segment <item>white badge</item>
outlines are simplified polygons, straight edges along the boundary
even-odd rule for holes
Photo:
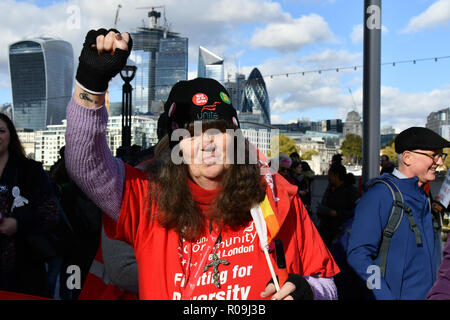
[[[23,206],[26,204],[28,204],[28,200],[20,195],[20,191],[19,187],[16,186],[12,188],[12,194],[14,198],[13,204],[11,210],[12,213],[14,209],[14,208]]]

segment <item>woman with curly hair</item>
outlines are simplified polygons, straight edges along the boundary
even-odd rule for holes
[[[202,78],[179,82],[174,85],[165,104],[165,122],[169,143],[168,148],[144,170],[132,167],[113,157],[107,146],[105,135],[107,113],[104,104],[104,96],[109,80],[122,69],[131,50],[132,42],[129,34],[102,29],[88,33],[81,53],[74,96],[67,108],[66,155],[67,168],[72,177],[105,213],[118,222],[115,237],[133,245],[138,266],[140,299],[336,299],[336,290],[332,278],[339,270],[310,220],[297,194],[297,190],[269,168],[266,159],[242,137],[236,112],[224,87],[215,80]],[[275,253],[269,249],[273,239],[279,239],[283,243],[289,276],[286,282],[267,284],[273,275],[281,271],[275,268]],[[267,224],[256,223],[258,215],[265,214]],[[269,245],[263,245],[265,236]]]

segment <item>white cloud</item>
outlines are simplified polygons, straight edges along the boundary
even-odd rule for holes
[[[364,34],[363,25],[361,24],[354,26],[351,35],[350,33],[350,37],[353,43],[362,43],[364,39]],[[383,34],[387,34],[389,31],[387,27],[383,25],[382,28],[382,32]]]
[[[332,67],[350,67],[356,64],[362,64],[362,53],[351,53],[345,50],[337,50],[327,49],[320,52],[313,53],[298,60],[301,65],[312,65],[317,68],[321,68],[326,69]]]
[[[287,56],[269,59],[257,67],[265,77],[264,78],[269,95],[272,119],[272,123],[286,123],[296,121],[291,119],[301,118],[306,114],[316,114],[323,119],[337,118],[337,114],[345,119],[346,113],[351,110],[353,105],[352,98],[347,91],[346,84],[348,80],[342,81],[342,77],[349,78],[360,77],[360,71],[354,74],[350,73],[332,71],[320,73],[306,73],[304,76],[300,74],[292,74],[287,77],[284,73],[291,73],[304,68],[315,67],[315,63],[320,63],[332,65],[333,57],[340,57],[341,60],[350,61],[360,54],[355,55],[348,53],[346,58],[344,52],[331,52],[326,51],[318,53],[312,54],[304,59],[296,61]],[[246,75],[252,70],[245,70]],[[271,74],[274,74],[278,76],[269,77]],[[327,63],[325,57],[330,57]],[[305,60],[309,60],[307,65]],[[298,61],[302,61],[300,65]]]
[[[430,28],[450,22],[450,0],[438,0],[429,7],[422,13],[417,16],[411,18],[409,22],[407,27],[402,32],[408,33],[415,32]]]
[[[338,110],[340,107],[351,108],[353,105],[352,99],[346,90],[350,80],[352,88],[354,85],[353,81],[355,77],[360,79],[360,70],[356,72],[352,71],[325,71],[320,74],[316,72],[301,74],[291,74],[300,71],[317,70],[321,68],[328,68],[334,66],[344,66],[353,65],[359,61],[361,57],[359,53],[350,53],[344,50],[325,50],[320,52],[311,54],[296,60],[288,56],[279,58],[266,60],[263,64],[258,67],[263,75],[278,75],[273,77],[266,76],[265,80],[271,102],[271,110],[276,114],[281,115],[285,113],[294,111],[299,112],[299,118],[304,110],[320,110],[320,108],[332,108]],[[361,81],[358,81],[358,85],[361,86]],[[289,72],[291,75],[286,77]]]
[[[320,16],[316,14],[312,14],[308,16],[303,16],[297,19],[289,19],[289,21],[282,22],[270,23],[263,29],[259,29],[255,32],[250,41],[250,45],[254,48],[272,48],[281,52],[298,51],[303,47],[318,42],[333,40],[333,35],[328,26],[327,22]]]
[[[70,0],[66,2],[54,3],[44,8],[40,8],[34,4],[12,0],[1,0],[0,5],[0,12],[8,12],[0,20],[0,26],[2,33],[0,40],[0,73],[7,74],[8,50],[8,45],[16,41],[26,38],[45,35],[58,37],[69,41],[74,48],[75,62],[80,52],[85,34],[91,29],[97,29],[101,27],[109,28],[113,26],[117,4],[112,5],[110,0]],[[203,0],[166,0],[165,5],[165,15],[172,30],[189,38],[189,61],[196,61],[198,56],[198,46],[202,45],[224,53],[226,47],[243,40],[236,36],[235,28],[243,24],[257,23],[268,23],[272,21],[283,21],[290,18],[290,14],[283,12],[279,3],[266,0],[217,0],[213,1]],[[117,28],[121,31],[133,32],[143,24],[148,25],[147,10],[137,10],[136,8],[149,6],[147,0],[122,0]],[[78,27],[70,28],[68,24],[73,16],[73,12],[67,11],[71,7],[78,8],[80,13],[80,23]],[[162,13],[161,22],[164,21]]]
[[[295,121],[290,120],[286,120],[280,116],[275,114],[271,114],[271,123],[274,124],[288,124]]]
[[[210,1],[206,2],[206,9],[204,1],[195,1],[202,7],[204,12],[206,11],[206,15],[203,17],[208,21],[214,21],[229,24],[260,21],[270,21],[290,18],[289,14],[283,12],[279,3],[256,0],[248,0],[244,1],[240,0],[221,0],[217,1]]]
[[[408,127],[416,125],[421,126],[425,125],[427,116],[431,113],[448,107],[448,102],[450,98],[450,86],[446,85],[441,88],[426,92],[418,92],[412,93],[402,92],[400,89],[396,88],[382,86],[381,91],[381,120],[387,124],[396,124],[393,126],[402,130]]]

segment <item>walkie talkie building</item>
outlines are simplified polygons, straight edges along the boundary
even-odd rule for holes
[[[48,125],[60,124],[62,120],[66,118],[66,106],[72,95],[74,72],[74,65],[73,50],[71,44],[65,41],[44,37],[20,41],[9,45],[9,66],[13,103],[13,117],[16,128],[43,130]]]

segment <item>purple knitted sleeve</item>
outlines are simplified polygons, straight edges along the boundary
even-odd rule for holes
[[[427,295],[426,299],[431,300],[450,300],[450,237],[448,237],[445,247],[443,251],[443,260],[439,268],[436,281],[431,289]]]
[[[303,276],[308,282],[313,289],[314,293],[314,300],[337,300],[338,298],[337,288],[336,287],[333,278],[325,278],[309,276]]]
[[[81,106],[72,98],[67,107],[67,120],[65,158],[67,170],[70,176],[74,181],[91,200],[105,213],[112,218],[117,221],[120,212],[125,174],[125,169],[124,164],[121,160],[114,157],[109,149],[106,139],[106,128],[108,117],[106,108],[103,106],[94,109]]]

